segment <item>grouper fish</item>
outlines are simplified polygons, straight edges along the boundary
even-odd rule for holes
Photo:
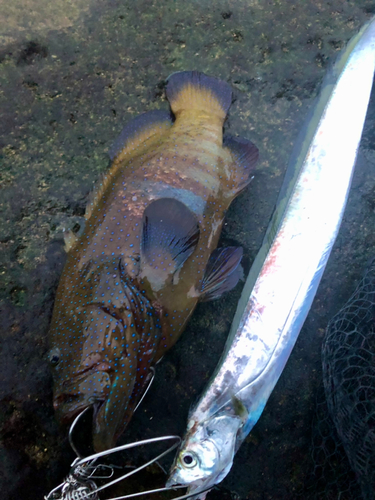
[[[50,349],[49,356],[54,378],[54,406],[58,420],[68,422],[89,406],[93,407],[93,445],[96,452],[112,448],[128,423],[150,379],[152,367],[178,339],[199,300],[212,300],[234,287],[240,277],[242,252],[240,247],[217,248],[225,213],[232,201],[249,183],[258,157],[258,150],[250,141],[228,137],[223,140],[223,125],[231,100],[231,89],[226,83],[197,72],[179,72],[168,79],[166,94],[173,113],[159,110],[146,113],[132,120],[123,130],[109,153],[112,163],[109,171],[94,190],[86,210],[86,224],[79,238],[68,232],[66,239],[67,259],[58,287],[50,331]]]

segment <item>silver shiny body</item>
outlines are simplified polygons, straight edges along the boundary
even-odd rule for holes
[[[192,493],[197,492],[196,498],[205,498],[205,493],[198,492],[220,482],[230,470],[235,452],[259,418],[291,352],[311,305],[339,228],[347,198],[371,90],[375,64],[375,21],[371,21],[352,40],[325,78],[320,95],[310,115],[291,160],[275,211],[262,246],[255,260],[245,285],[222,358],[207,388],[189,416],[188,428],[179,454],[172,469],[167,485],[186,485]]]

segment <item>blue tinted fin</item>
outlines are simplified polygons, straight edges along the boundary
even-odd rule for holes
[[[109,156],[112,161],[119,155],[124,156],[125,152],[130,156],[134,156],[134,151],[138,154],[137,149],[152,138],[158,138],[164,135],[172,124],[172,118],[170,112],[163,110],[153,110],[138,116],[134,118],[127,123],[114,143],[108,152]]]
[[[223,142],[223,146],[230,152],[236,168],[235,171],[234,185],[235,184],[237,193],[243,190],[250,182],[257,162],[259,157],[259,150],[252,142],[242,138],[235,138],[231,136],[225,136]]]
[[[209,114],[220,116],[224,120],[232,100],[232,92],[230,86],[225,82],[196,71],[184,71],[175,73],[169,76],[166,89],[166,94],[171,106],[173,113],[177,116],[180,111],[185,110],[198,110],[205,111]]]
[[[212,252],[207,265],[202,283],[201,290],[200,301],[206,301],[213,300],[220,297],[224,293],[235,287],[239,280],[242,274],[242,268],[240,264],[243,254],[243,249],[240,247],[227,247],[225,248],[218,248]]]
[[[181,267],[186,260],[193,252],[197,244],[200,232],[197,218],[184,204],[177,200],[172,198],[164,198],[152,202],[145,210],[143,218],[143,229],[141,247],[141,257],[142,267],[145,262],[152,268],[159,272],[164,271],[167,275]]]

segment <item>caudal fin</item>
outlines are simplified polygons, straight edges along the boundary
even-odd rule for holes
[[[219,116],[224,121],[232,99],[232,92],[230,87],[227,83],[215,78],[196,71],[185,71],[172,74],[168,79],[166,94],[171,106],[173,113],[177,116],[182,110],[196,110],[205,111],[209,114]]]

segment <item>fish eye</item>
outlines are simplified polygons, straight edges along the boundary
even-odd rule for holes
[[[49,354],[49,361],[51,365],[55,366],[59,363],[60,359],[60,350],[57,348],[55,348],[51,350]]]
[[[185,453],[181,455],[181,459],[180,459],[183,466],[187,468],[192,468],[196,466],[198,462],[197,458],[195,454],[191,452],[185,452]]]

